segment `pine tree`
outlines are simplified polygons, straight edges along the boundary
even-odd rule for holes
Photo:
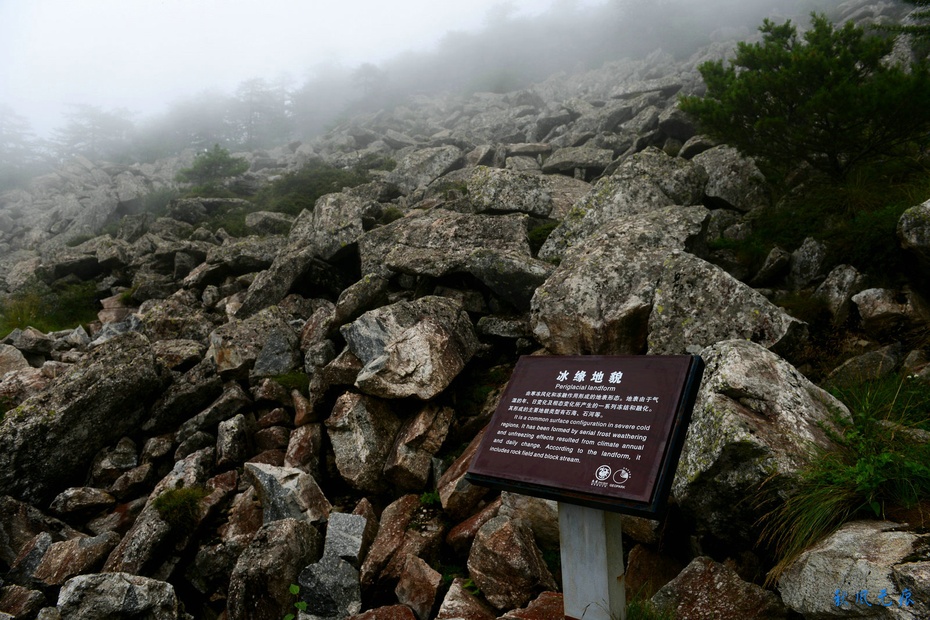
[[[778,168],[787,168],[804,162],[840,182],[859,166],[908,155],[930,143],[930,73],[924,64],[908,68],[883,62],[894,41],[868,34],[851,22],[836,28],[822,15],[812,14],[812,27],[799,38],[796,27],[789,21],[779,26],[766,19],[760,29],[764,40],[754,44],[740,43],[729,67],[716,60],[698,67],[707,86],[705,97],[682,97],[680,107],[695,117],[703,131]]]
[[[215,144],[212,150],[197,156],[190,167],[181,170],[177,175],[177,180],[183,182],[189,182],[201,187],[213,187],[224,179],[242,174],[249,168],[248,162],[241,158],[232,157],[227,150]]]

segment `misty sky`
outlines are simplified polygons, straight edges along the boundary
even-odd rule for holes
[[[406,50],[429,50],[447,31],[478,30],[509,4],[514,16],[539,14],[555,5],[596,5],[598,0],[469,0],[457,3],[446,0],[147,0],[0,0],[0,100],[30,120],[36,132],[43,133],[62,123],[61,113],[72,103],[86,103],[108,108],[124,107],[143,115],[157,113],[168,102],[212,88],[231,91],[242,81],[256,76],[272,81],[287,75],[298,85],[318,66],[338,63],[350,69],[364,62],[379,62]]]

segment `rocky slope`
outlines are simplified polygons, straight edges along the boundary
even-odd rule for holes
[[[463,477],[511,367],[520,354],[701,354],[708,366],[672,492],[672,509],[661,522],[624,517],[628,588],[687,618],[832,618],[836,589],[911,596],[911,607],[846,606],[849,618],[916,618],[930,615],[930,558],[925,523],[854,522],[793,562],[774,589],[759,586],[771,559],[758,549],[759,485],[793,481],[810,444],[830,444],[820,425],[845,407],[802,374],[812,328],[771,301],[790,291],[825,301],[836,324],[851,325],[855,336],[833,380],[903,370],[929,381],[926,304],[916,289],[874,289],[852,266],[827,264],[821,244],[812,238],[793,253],[774,251],[760,273],[750,273],[708,241],[739,235],[753,210],[767,206],[765,186],[753,162],[700,136],[675,106],[677,93],[701,92],[697,63],[731,49],[723,44],[680,64],[659,53],[643,60],[613,63],[588,74],[559,77],[517,94],[418,98],[405,106],[354,119],[312,143],[247,155],[253,168],[242,182],[254,187],[313,158],[348,166],[369,154],[393,156],[398,166],[370,184],[326,196],[291,222],[275,214],[250,215],[251,235],[238,238],[203,228],[216,201],[177,200],[159,220],[141,211],[142,196],[167,185],[192,155],[155,166],[112,167],[79,160],[25,190],[0,197],[0,270],[6,290],[15,291],[34,276],[50,281],[93,281],[103,302],[98,324],[58,333],[16,329],[0,343],[0,394],[7,410],[0,425],[0,618],[282,618],[303,600],[302,618],[560,618],[557,514],[551,502],[471,486]],[[930,201],[907,211],[899,226],[900,243],[920,265],[930,260]],[[873,4],[847,7],[856,19],[881,19],[901,7]],[[119,219],[118,232],[68,245]]]

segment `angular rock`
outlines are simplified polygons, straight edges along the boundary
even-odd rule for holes
[[[797,351],[807,338],[807,326],[770,302],[760,294],[717,267],[690,254],[673,252],[665,256],[656,284],[648,324],[648,349],[650,354],[682,354],[699,352],[702,348],[724,340],[740,338],[752,341],[783,355],[789,355]]]
[[[112,483],[125,472],[139,465],[138,456],[138,449],[135,443],[129,437],[123,437],[114,447],[101,450],[94,458],[90,470],[90,483],[100,486],[106,486]]]
[[[468,199],[478,213],[504,213],[521,212],[540,217],[547,217],[553,209],[553,201],[544,177],[537,174],[521,173],[515,171],[477,166],[471,173],[466,183]]]
[[[251,404],[251,400],[245,392],[238,384],[230,382],[219,397],[204,410],[191,417],[181,425],[176,434],[176,440],[182,442],[193,436],[197,431],[212,431],[219,423],[234,417],[248,405]]]
[[[844,324],[848,318],[852,307],[852,297],[863,289],[864,278],[854,267],[847,265],[838,265],[829,273],[823,283],[818,286],[814,293],[814,297],[823,301],[831,314],[833,325],[838,326]]]
[[[209,336],[210,347],[206,355],[215,362],[217,371],[223,379],[234,378],[246,378],[253,369],[264,350],[268,334],[276,334],[285,347],[277,347],[268,354],[273,360],[279,348],[286,354],[296,348],[297,337],[289,323],[286,314],[276,306],[271,306],[245,320],[235,320],[214,330]],[[289,349],[288,344],[294,346]]]
[[[692,157],[691,161],[704,167],[708,172],[709,176],[705,191],[708,200],[721,208],[731,208],[743,212],[748,212],[769,203],[766,188],[766,184],[764,176],[752,160],[744,157],[733,147],[722,145],[704,151]]]
[[[349,620],[416,620],[416,617],[411,609],[405,605],[392,605],[388,606],[384,606],[369,610],[365,612],[351,616]]]
[[[19,349],[11,345],[5,344],[0,344],[0,376],[12,371],[21,370],[30,368],[30,365]]]
[[[182,375],[176,377],[173,383],[160,395],[152,406],[148,420],[143,425],[143,430],[152,433],[164,433],[168,431],[174,431],[179,424],[200,412],[223,393],[223,381],[216,373],[216,366],[211,356],[207,357]]]
[[[144,302],[140,308],[141,331],[153,342],[168,340],[190,340],[203,342],[214,328],[214,321],[209,315],[199,308],[192,307],[193,300],[186,300],[176,297],[166,299],[151,300]]]
[[[7,620],[17,620],[29,618],[34,618],[47,603],[46,597],[39,590],[32,590],[15,584],[0,587],[0,619]]]
[[[429,620],[432,616],[432,610],[437,600],[438,591],[442,581],[442,576],[428,565],[423,559],[416,557],[408,557],[395,590],[396,595],[399,602],[411,608],[418,620]]]
[[[920,205],[912,207],[904,212],[898,222],[896,230],[902,248],[917,258],[922,268],[930,267],[930,199]]]
[[[284,466],[300,469],[319,479],[322,454],[321,449],[322,445],[323,429],[322,424],[308,423],[295,429],[291,434],[285,456]]]
[[[895,523],[876,521],[858,521],[847,523],[825,539],[806,550],[785,570],[778,582],[778,587],[786,606],[806,617],[828,617],[841,613],[848,617],[891,618],[922,617],[916,605],[901,608],[898,604],[903,593],[896,574],[897,569],[907,570],[916,548],[927,546],[929,536],[903,531]],[[856,595],[865,590],[871,609],[856,603]],[[926,601],[912,596],[912,600],[925,611],[930,607]],[[888,597],[881,602],[876,599],[883,591]]]
[[[334,555],[324,555],[319,561],[304,568],[297,580],[301,588],[301,600],[307,604],[306,613],[315,618],[343,619],[358,613],[362,606],[362,600],[358,569],[346,561]]]
[[[65,540],[80,537],[81,533],[73,529],[65,523],[57,519],[50,517],[28,504],[7,496],[0,496],[0,561],[4,562],[7,566],[12,565],[23,548],[39,535],[44,533],[50,535],[52,540]]]
[[[407,491],[416,491],[424,488],[429,477],[431,460],[443,443],[454,415],[452,408],[429,404],[415,416],[406,420],[397,435],[392,449],[385,462],[384,471],[385,477],[400,489]]]
[[[422,149],[413,152],[401,159],[394,170],[387,177],[388,182],[392,183],[408,194],[420,187],[426,186],[443,175],[460,167],[464,161],[463,154],[457,147],[449,145]]]
[[[144,419],[145,404],[162,385],[151,348],[147,339],[139,334],[131,333],[101,345],[64,377],[60,378],[53,389],[36,395],[5,415],[0,425],[0,493],[17,495],[32,501],[46,503],[83,473],[83,468],[99,449],[136,430]]]
[[[899,369],[904,358],[904,352],[899,344],[895,344],[848,359],[828,374],[823,383],[829,387],[851,388],[866,382],[872,382],[890,375]]]
[[[67,489],[54,498],[50,506],[51,510],[59,515],[84,514],[93,513],[112,506],[116,503],[114,497],[104,490],[91,487],[76,487]]]
[[[655,149],[648,149],[627,159],[613,174],[598,181],[585,196],[576,202],[560,224],[549,236],[539,252],[539,259],[550,261],[562,258],[568,249],[583,239],[600,231],[617,220],[643,215],[675,205],[687,206],[699,204],[707,176],[704,168],[681,159],[671,157]]]
[[[528,604],[525,608],[517,609],[508,612],[501,616],[501,620],[555,620],[564,617],[564,602],[563,595],[558,592],[543,592],[535,599]]]
[[[660,612],[671,613],[678,617],[702,620],[788,619],[788,611],[776,595],[758,586],[744,581],[732,570],[705,557],[697,557],[673,580],[658,591],[651,600]]]
[[[365,365],[355,380],[356,387],[369,394],[389,398],[405,398],[413,395],[426,401],[444,390],[464,367],[477,349],[477,341],[471,321],[458,304],[445,298],[429,296],[410,302],[403,301],[365,313],[351,324],[342,328],[341,332],[351,350]]]
[[[338,398],[332,413],[325,423],[335,457],[336,465],[342,478],[355,489],[371,492],[376,492],[384,487],[382,471],[400,425],[399,419],[383,401],[369,396],[353,393],[346,393]]]
[[[760,516],[750,504],[740,499],[756,494],[762,482],[790,481],[807,460],[809,447],[815,444],[828,449],[832,444],[821,425],[830,425],[834,415],[849,415],[844,405],[808,380],[792,366],[762,346],[744,340],[733,340],[716,344],[700,353],[707,366],[674,480],[672,493],[680,505],[696,517],[700,527],[725,540],[755,541],[758,534],[755,523]]]
[[[796,251],[792,253],[791,267],[788,277],[789,286],[794,290],[799,290],[808,286],[822,275],[823,266],[826,259],[827,249],[824,244],[808,236]]]
[[[108,532],[92,537],[83,537],[52,543],[29,576],[44,587],[59,586],[69,579],[81,574],[92,573],[100,569],[110,553],[120,540],[119,535],[114,532]]]
[[[324,556],[331,555],[350,563],[355,568],[359,568],[373,539],[369,537],[368,519],[362,515],[337,512],[331,512],[328,519],[324,546]]]
[[[558,505],[555,501],[508,492],[501,492],[501,506],[498,514],[512,519],[521,521],[528,526],[539,546],[544,549],[558,549],[560,544]]]
[[[613,151],[605,149],[600,149],[588,146],[568,147],[556,150],[543,164],[543,173],[571,173],[578,169],[590,171],[589,177],[601,172],[609,166],[614,157]]]
[[[467,553],[477,533],[484,524],[491,519],[497,516],[501,506],[501,499],[497,498],[477,513],[468,518],[452,528],[447,535],[445,541],[456,553],[462,554]]]
[[[321,550],[320,536],[310,523],[293,518],[266,523],[257,533],[238,560],[230,578],[227,607],[229,620],[279,620],[293,608],[294,597],[289,590],[291,584],[297,583],[301,568],[319,559]]]
[[[167,368],[181,372],[191,368],[202,360],[207,347],[199,341],[187,339],[174,339],[172,340],[161,340],[153,343],[153,350],[158,361]]]
[[[557,269],[535,292],[532,302],[531,320],[535,337],[553,354],[639,354],[645,352],[649,318],[664,259],[675,249],[688,249],[700,243],[708,211],[702,207],[670,207],[618,222],[568,252]]]
[[[218,427],[216,451],[217,455],[217,468],[233,467],[244,462],[252,452],[250,448],[250,425],[244,415],[238,414],[231,418],[220,422]]]
[[[448,620],[459,618],[466,620],[493,620],[498,616],[495,612],[465,588],[466,580],[462,578],[455,578],[445,596],[436,616],[437,620]]]
[[[83,575],[75,577],[66,582],[60,592],[57,605],[62,618],[77,620],[98,620],[102,618],[138,617],[154,620],[178,620],[178,602],[173,586],[166,582],[126,573],[116,572],[111,573]]]
[[[478,503],[489,490],[485,487],[473,485],[464,478],[477,451],[485,431],[481,430],[463,452],[443,474],[437,483],[437,488],[444,511],[454,520],[461,520],[474,512]]]
[[[910,328],[919,322],[916,309],[909,295],[898,293],[889,289],[870,288],[862,291],[852,297],[852,301],[855,305],[861,319],[863,329],[869,334],[877,338],[882,338]]]
[[[288,215],[283,213],[263,211],[254,211],[247,214],[245,220],[245,224],[248,229],[259,235],[279,235],[288,233],[293,223],[294,218]]]
[[[555,590],[557,587],[528,528],[508,517],[498,516],[487,522],[479,531],[468,557],[468,571],[488,602],[498,609],[511,609],[524,605],[537,594],[545,590]]]
[[[329,516],[331,505],[312,476],[300,470],[257,463],[246,463],[245,468],[245,477],[254,487],[260,499],[263,509],[263,519],[265,524],[283,519],[297,519],[313,524],[325,522]]]

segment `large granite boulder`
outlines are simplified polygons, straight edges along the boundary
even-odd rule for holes
[[[333,449],[336,465],[342,478],[352,487],[364,491],[375,492],[384,489],[383,470],[401,422],[391,410],[387,403],[377,398],[355,393],[346,393],[338,398],[331,415],[325,423]]]
[[[464,162],[462,151],[458,147],[447,145],[416,150],[399,161],[395,169],[388,175],[387,180],[396,185],[404,192],[410,193],[419,188],[425,186],[442,176],[462,166]]]
[[[781,483],[790,482],[809,458],[813,446],[828,448],[833,445],[823,427],[832,424],[834,416],[849,416],[845,406],[806,378],[791,365],[760,345],[744,340],[731,340],[716,344],[701,352],[706,365],[702,383],[672,487],[672,495],[683,508],[695,516],[699,528],[724,540],[751,543],[757,539],[758,506],[744,499],[759,494],[763,481],[776,491]]]
[[[77,576],[67,581],[60,591],[57,604],[61,618],[80,620],[98,620],[102,618],[145,618],[153,620],[178,620],[178,600],[172,585],[166,582],[126,573],[113,572]]]
[[[365,365],[356,377],[355,385],[365,393],[385,398],[405,398],[411,396],[427,400],[443,391],[465,366],[477,349],[478,341],[468,316],[458,303],[447,298],[428,296],[410,302],[404,301],[370,311],[340,330],[350,350]]]
[[[87,464],[100,449],[138,430],[145,418],[146,404],[162,386],[162,379],[149,341],[142,335],[131,332],[100,345],[70,371],[58,379],[52,387],[32,397],[5,415],[0,423],[0,492],[36,502],[48,503],[62,489],[80,483]]]
[[[927,550],[930,536],[902,530],[900,524],[878,521],[858,521],[848,523],[826,538],[805,551],[789,565],[779,579],[778,586],[786,605],[806,618],[849,617],[876,619],[889,618],[925,618],[930,614],[926,576],[930,573],[930,554]],[[924,577],[915,582],[911,577],[920,575]]]

